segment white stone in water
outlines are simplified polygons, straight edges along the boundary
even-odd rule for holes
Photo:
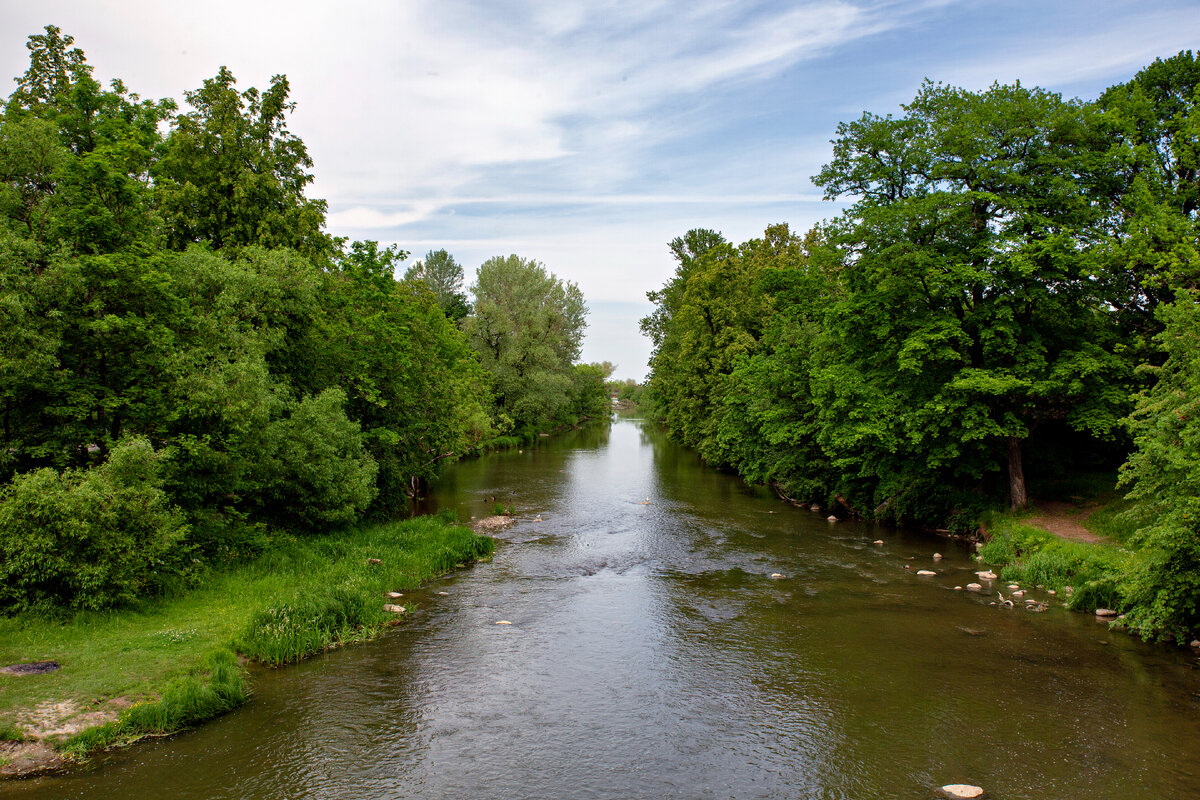
[[[832,522],[837,522],[838,518],[834,515],[829,515],[831,516],[827,517],[827,521]]]
[[[509,621],[505,620],[500,620],[495,622],[496,625],[509,625],[513,624]]]
[[[1097,608],[1095,612],[1097,617],[1113,617],[1117,616],[1118,612],[1114,610],[1105,608]]]
[[[1011,590],[1019,589],[1020,588],[1018,584],[1014,583],[1013,584],[1009,584],[1007,588]]]
[[[784,577],[782,574],[778,573],[772,573],[769,578],[775,579],[779,579]]]
[[[997,578],[997,575],[993,572],[989,570],[976,572],[977,576],[982,579],[987,580],[993,580]]]
[[[954,587],[955,592],[956,591],[962,591],[963,589],[964,588],[960,585],[958,585]]]
[[[398,592],[391,591],[386,594],[391,599],[397,599],[403,597],[403,594]]]
[[[935,552],[932,557],[935,560],[940,560],[944,557],[939,553]]]
[[[1012,596],[1015,597],[1019,598],[1024,596],[1025,592],[1023,590],[1013,591]]]
[[[926,570],[922,569],[923,570],[918,570],[916,574],[919,576],[932,576],[936,575],[936,572],[930,570]]]
[[[448,592],[443,591],[439,591],[434,594],[441,596],[448,596]]]
[[[1196,640],[1193,640],[1190,644],[1191,647],[1196,648],[1200,648],[1200,639]]]
[[[877,540],[872,543],[875,545],[880,545],[878,546],[884,545],[884,541],[882,540]]]
[[[984,793],[982,788],[977,786],[962,784],[951,784],[941,787],[943,792],[950,797],[968,800],[981,797]]]
[[[810,506],[810,510],[814,512],[820,512],[822,509],[820,505],[818,504],[814,504]]]
[[[982,586],[977,583],[970,583],[965,587],[969,591],[975,592],[979,592],[982,590]]]

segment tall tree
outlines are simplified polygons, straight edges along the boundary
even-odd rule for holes
[[[512,421],[518,433],[527,434],[548,428],[569,409],[572,401],[573,365],[579,356],[586,325],[586,304],[577,285],[559,279],[538,262],[512,255],[492,258],[481,264],[471,289],[475,298],[473,315],[467,319],[465,328],[484,368],[491,373],[498,410]]]
[[[464,291],[464,274],[462,266],[444,248],[436,251],[429,251],[423,260],[416,261],[405,273],[405,280],[421,280],[429,287],[446,316],[456,323],[471,312]]]
[[[289,83],[284,75],[273,76],[270,87],[262,92],[253,87],[239,94],[233,73],[223,66],[215,77],[205,81],[200,89],[184,93],[192,110],[177,117],[155,169],[158,201],[170,247],[181,248],[192,242],[206,242],[216,248],[249,246],[288,247],[307,255],[329,255],[334,243],[324,230],[326,201],[306,198],[305,189],[313,182],[312,163],[303,141],[289,131],[286,118],[296,105],[289,100]]]

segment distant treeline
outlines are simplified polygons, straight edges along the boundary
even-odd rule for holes
[[[186,96],[188,110],[180,112],[171,100],[143,100],[118,81],[102,87],[72,39],[51,26],[29,39],[30,64],[0,115],[0,482],[0,608],[101,607],[152,592],[211,563],[261,551],[274,531],[304,532],[343,525],[367,514],[392,515],[449,461],[468,453],[609,414],[602,367],[577,364],[586,322],[585,300],[576,286],[517,256],[491,258],[479,268],[469,305],[460,267],[446,251],[433,252],[396,277],[407,253],[371,242],[347,242],[325,233],[326,203],[306,196],[313,166],[303,142],[288,130],[289,82],[277,75],[266,90],[239,90],[227,68]]]
[[[970,531],[987,507],[1027,505],[1033,487],[1079,471],[1121,467],[1122,484],[1138,502],[1144,526],[1133,542],[1138,553],[1121,581],[1131,626],[1148,635],[1200,627],[1200,257],[1200,62],[1190,51],[1156,62],[1092,102],[1068,101],[1051,92],[1014,85],[973,92],[927,82],[898,116],[867,114],[837,128],[831,160],[814,179],[828,199],[853,198],[846,213],[799,236],[782,224],[737,247],[712,230],[694,230],[670,244],[679,265],[672,281],[648,295],[657,307],[641,324],[654,346],[648,392],[669,432],[712,464],[729,466],[795,500],[825,503],[840,514]]]

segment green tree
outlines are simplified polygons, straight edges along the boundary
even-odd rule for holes
[[[1101,213],[1080,176],[1097,167],[1090,109],[1040,90],[997,85],[980,94],[927,83],[899,120],[870,116],[839,127],[833,160],[815,179],[831,198],[847,193],[861,198],[847,216],[841,242],[847,251],[842,276],[847,296],[830,310],[829,329],[835,332],[838,356],[820,372],[817,403],[825,417],[823,445],[844,470],[873,482],[885,498],[904,496],[944,478],[960,484],[981,478],[998,461],[1007,464],[1012,506],[1026,505],[1022,443],[1042,427],[1056,422],[1093,436],[1111,435],[1126,407],[1130,365],[1115,354],[1121,343],[1097,274],[1103,269],[1091,246]]]
[[[1183,290],[1174,303],[1160,306],[1159,313],[1166,325],[1158,339],[1168,359],[1156,372],[1157,384],[1140,394],[1130,422],[1136,449],[1122,470],[1122,482],[1129,490],[1129,497],[1138,502],[1138,516],[1151,521],[1133,539],[1139,550],[1121,588],[1132,607],[1126,617],[1126,625],[1146,637],[1171,637],[1183,642],[1200,627],[1200,292]]]
[[[216,248],[258,245],[270,248],[287,246],[307,255],[329,255],[334,245],[324,230],[326,201],[305,198],[305,188],[313,182],[312,163],[303,141],[288,131],[287,116],[295,107],[288,99],[289,85],[285,75],[273,76],[270,87],[262,92],[253,87],[239,94],[233,74],[223,66],[215,77],[205,81],[200,89],[184,93],[192,111],[177,116],[154,169],[157,186],[156,196],[169,246],[180,249],[191,243],[206,242]]]
[[[449,319],[457,323],[471,312],[463,289],[464,275],[463,269],[445,249],[429,251],[423,260],[416,261],[405,273],[405,280],[423,280],[437,298],[438,304]]]
[[[567,412],[572,402],[573,364],[578,359],[586,325],[586,304],[577,285],[559,279],[538,262],[514,255],[490,258],[480,266],[472,291],[475,298],[473,315],[466,320],[465,329],[484,369],[490,373],[498,411],[511,419],[522,436],[546,429]]]

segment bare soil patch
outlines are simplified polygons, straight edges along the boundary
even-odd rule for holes
[[[1100,506],[1094,503],[1076,504],[1060,501],[1037,502],[1035,514],[1025,519],[1024,523],[1040,528],[1064,539],[1088,543],[1102,543],[1108,541],[1103,537],[1098,536],[1087,529],[1083,524]]]

